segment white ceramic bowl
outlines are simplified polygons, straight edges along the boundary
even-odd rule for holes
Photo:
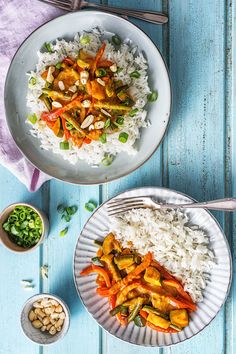
[[[68,331],[70,324],[70,314],[69,310],[67,306],[63,300],[57,296],[51,294],[43,293],[41,294],[35,295],[29,298],[24,305],[21,314],[20,320],[22,329],[25,335],[32,341],[38,344],[43,345],[47,345],[52,344],[56,342],[64,337]],[[56,333],[55,335],[51,335],[47,332],[41,332],[40,329],[37,329],[32,326],[31,322],[28,317],[29,312],[33,307],[33,303],[44,298],[50,298],[56,300],[62,307],[65,314],[65,319],[61,331]]]
[[[1,243],[7,248],[12,251],[19,253],[23,253],[30,252],[36,249],[43,241],[47,236],[49,231],[49,222],[47,217],[45,213],[40,209],[30,204],[26,203],[15,203],[8,206],[1,212],[0,217],[0,243]],[[14,209],[17,206],[26,206],[31,208],[38,214],[41,219],[42,223],[42,233],[40,239],[37,244],[30,248],[24,248],[19,246],[12,241],[9,236],[7,232],[3,229],[3,225],[4,223],[8,218],[10,214]]]
[[[215,255],[216,263],[209,273],[210,277],[206,287],[203,291],[203,301],[197,304],[197,310],[190,314],[190,321],[189,326],[185,327],[181,332],[174,334],[169,334],[157,332],[147,327],[140,328],[131,323],[127,326],[120,326],[117,320],[109,315],[109,305],[107,299],[99,296],[96,292],[97,285],[95,281],[97,275],[80,276],[80,271],[91,263],[91,258],[95,256],[97,251],[97,247],[94,243],[95,239],[102,241],[112,227],[106,209],[106,201],[93,214],[85,225],[78,240],[75,251],[74,260],[74,274],[75,284],[81,299],[86,308],[96,321],[101,326],[111,334],[127,342],[144,346],[154,346],[158,347],[167,346],[179,343],[188,339],[202,331],[214,318],[220,310],[224,303],[228,295],[231,283],[232,275],[232,263],[230,251],[225,235],[214,217],[207,211],[203,209],[185,209],[189,219],[189,223],[198,226],[205,231],[209,238],[211,248]],[[119,194],[119,198],[139,196],[152,196],[158,201],[176,204],[181,203],[191,203],[193,199],[179,192],[165,188],[151,187],[144,187],[135,189]]]
[[[171,90],[167,67],[161,54],[156,46],[148,36],[140,29],[130,22],[113,14],[94,11],[86,11],[82,10],[59,17],[45,24],[32,33],[21,46],[13,59],[8,72],[5,87],[5,106],[7,123],[13,138],[19,148],[31,163],[42,171],[51,176],[70,183],[90,185],[108,182],[126,175],[138,168],[150,158],[162,141],[168,125],[171,106]],[[95,168],[80,160],[74,165],[64,160],[62,156],[55,154],[51,151],[42,150],[40,146],[40,140],[34,137],[29,132],[31,125],[24,123],[29,112],[26,107],[26,98],[28,83],[26,73],[34,70],[38,61],[37,53],[43,46],[45,42],[52,42],[59,38],[72,39],[76,33],[85,30],[89,30],[98,26],[103,29],[108,37],[115,33],[123,40],[128,39],[142,51],[147,59],[149,68],[148,72],[150,87],[158,92],[158,100],[147,105],[148,114],[147,119],[151,122],[151,126],[142,129],[140,138],[136,143],[137,155],[128,155],[124,153],[120,153],[109,167],[101,166]]]

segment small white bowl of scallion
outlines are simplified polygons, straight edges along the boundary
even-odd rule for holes
[[[49,223],[48,219],[46,215],[43,211],[36,207],[30,204],[24,203],[16,203],[10,205],[4,209],[0,215],[0,240],[2,244],[10,250],[18,253],[27,252],[31,251],[38,247],[39,245],[48,234],[49,230]]]

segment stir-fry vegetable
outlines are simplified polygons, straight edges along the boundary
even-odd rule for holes
[[[120,243],[111,232],[104,239],[103,243],[99,242],[97,256],[92,258],[93,264],[82,271],[80,275],[87,275],[93,272],[97,272],[98,276],[96,282],[98,284],[97,293],[101,296],[108,298],[110,305],[110,315],[116,317],[120,324],[124,326],[133,321],[137,327],[142,327],[147,326],[157,331],[167,333],[176,333],[180,331],[189,324],[189,311],[195,311],[196,307],[190,296],[184,289],[180,282],[174,278],[171,274],[156,261],[154,261],[150,252],[143,256],[137,253],[131,248],[123,248]]]

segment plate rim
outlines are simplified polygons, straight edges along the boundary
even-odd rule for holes
[[[145,189],[155,189],[173,192],[184,197],[186,197],[193,202],[197,202],[196,199],[182,192],[176,191],[175,189],[157,186],[145,186],[143,187],[139,187],[127,189],[115,195],[108,199],[98,206],[85,223],[80,232],[75,245],[74,254],[72,261],[73,274],[74,284],[76,291],[81,302],[87,312],[90,316],[97,324],[100,327],[108,334],[123,342],[128,343],[132,345],[141,347],[158,348],[162,348],[175,346],[180,344],[191,339],[196,336],[208,327],[216,317],[219,313],[225,304],[228,298],[230,291],[232,283],[232,271],[233,267],[232,262],[232,257],[231,250],[229,245],[228,240],[221,226],[218,221],[212,213],[208,210],[203,208],[209,215],[217,225],[224,239],[229,256],[229,279],[226,293],[221,305],[215,315],[203,328],[196,333],[185,339],[176,343],[161,345],[152,345],[138,344],[124,339],[116,336],[115,334],[111,333],[101,325],[100,325],[96,319],[92,314],[87,308],[83,300],[76,282],[75,267],[75,263],[76,251],[78,243],[84,229],[90,221],[94,214],[107,203],[113,199],[127,192]]]
[[[155,43],[149,35],[142,29],[138,26],[127,19],[109,12],[104,11],[92,10],[81,10],[75,13],[80,17],[84,12],[94,15],[107,15],[111,17],[115,17],[122,21],[127,22],[133,27],[137,30],[142,32],[150,41],[153,45],[163,61],[167,76],[169,84],[169,88],[170,104],[167,118],[167,123],[162,137],[160,141],[156,146],[150,155],[142,162],[136,167],[126,173],[119,174],[117,177],[111,178],[108,177],[106,180],[97,182],[72,182],[48,173],[45,169],[39,169],[25,154],[14,137],[12,130],[9,125],[7,115],[7,106],[6,101],[7,93],[7,89],[9,78],[13,63],[19,51],[22,47],[30,38],[33,34],[51,22],[57,21],[58,19],[62,19],[67,16],[73,16],[75,12],[70,12],[56,17],[47,21],[39,26],[28,35],[23,41],[17,49],[15,53],[10,62],[5,79],[4,86],[3,94],[4,98],[4,105],[5,119],[11,136],[17,147],[30,164],[34,167],[45,174],[60,181],[74,185],[88,185],[88,186],[104,184],[110,182],[115,181],[126,176],[127,176],[141,167],[153,156],[158,149],[162,143],[166,135],[170,125],[172,110],[173,112],[173,95],[172,84],[169,69],[166,61],[163,55]]]

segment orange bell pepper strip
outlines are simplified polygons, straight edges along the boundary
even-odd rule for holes
[[[42,120],[47,121],[54,121],[63,113],[75,107],[81,107],[81,102],[83,99],[83,95],[79,95],[81,96],[78,96],[73,100],[61,108],[59,108],[50,112],[42,112],[41,117]]]
[[[150,328],[159,332],[170,333],[177,333],[178,331],[172,328],[169,328],[165,329],[155,325],[148,321],[146,322],[146,326],[150,327]]]
[[[101,275],[104,279],[107,287],[109,288],[111,285],[109,276],[106,270],[100,267],[95,265],[91,265],[80,272],[80,275],[87,275],[93,272],[96,272]]]
[[[122,315],[120,312],[116,314],[116,317],[119,322],[122,326],[126,326],[127,324],[127,318],[123,316]]]
[[[108,298],[110,306],[111,310],[115,308],[116,306],[116,295],[113,295],[109,296],[109,300]]]
[[[191,303],[193,303],[193,301],[190,295],[186,292],[182,286],[178,281],[170,279],[171,280],[163,280],[162,284],[173,287],[175,288],[181,297],[185,299]]]
[[[171,275],[168,271],[155,260],[154,259],[151,263],[151,266],[155,267],[160,273],[163,278],[169,280],[174,280],[176,281],[175,277]]]
[[[103,46],[101,46],[96,55],[92,65],[91,70],[92,78],[94,75],[95,71],[97,67],[98,62],[100,61],[104,53],[106,47],[106,43],[104,41],[102,45]]]
[[[92,140],[86,137],[85,139],[84,137],[84,143],[89,144],[90,144]]]
[[[67,57],[63,59],[63,62],[72,66],[75,64],[75,61],[69,57]]]
[[[69,131],[66,126],[66,122],[65,118],[61,117],[63,129],[64,131],[65,140],[69,140],[70,136],[71,136]]]
[[[138,287],[141,283],[140,281],[135,281],[137,282],[134,282],[128,285],[121,291],[117,297],[116,304],[116,306],[120,305],[124,302],[125,302],[127,294],[134,289]]]
[[[97,65],[99,67],[109,67],[113,65],[113,62],[109,60],[105,59],[104,60],[100,60]]]
[[[60,129],[61,125],[60,122],[60,118],[58,118],[52,128],[53,133],[57,136],[58,136]]]
[[[152,254],[149,252],[144,256],[143,261],[143,262],[139,265],[124,278],[112,286],[109,291],[110,295],[115,294],[128,284],[130,282],[139,276],[139,274],[143,272],[150,264],[152,260]]]
[[[99,256],[99,258],[102,257],[103,253],[103,252],[102,248],[99,248],[96,254],[98,258]]]

